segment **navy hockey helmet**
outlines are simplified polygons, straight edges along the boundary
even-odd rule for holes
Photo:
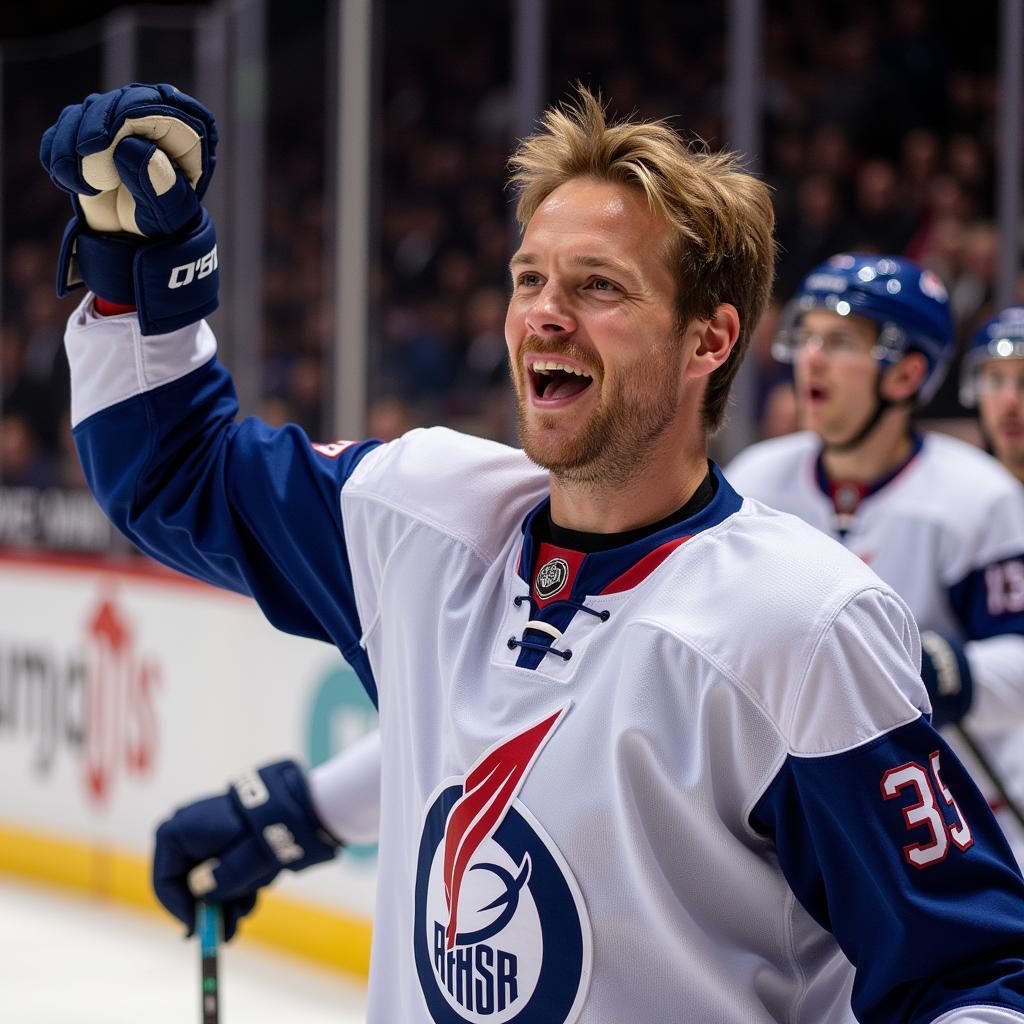
[[[1016,306],[1004,309],[985,323],[974,335],[961,363],[960,402],[970,408],[978,403],[977,378],[981,364],[993,359],[1024,359],[1024,307]]]
[[[772,355],[781,362],[794,362],[797,349],[793,333],[804,314],[812,309],[823,308],[843,316],[856,315],[876,323],[880,333],[872,354],[884,366],[893,365],[910,352],[920,352],[927,361],[927,374],[917,396],[923,404],[934,395],[945,376],[954,353],[954,328],[946,289],[937,275],[905,257],[842,253],[832,257],[807,275],[780,317],[781,326],[772,344]]]

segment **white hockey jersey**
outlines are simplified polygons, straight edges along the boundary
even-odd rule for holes
[[[93,318],[86,303],[68,325],[76,440],[93,490],[123,531],[170,565],[254,597],[281,628],[335,642],[380,705],[382,763],[379,886],[370,982],[370,1024],[620,1024],[747,1024],[836,1022],[978,1024],[1024,1023],[1024,882],[979,792],[920,712],[927,699],[916,668],[918,635],[905,605],[854,556],[797,520],[740,497],[719,474],[712,502],[688,520],[614,550],[588,554],[534,542],[532,523],[546,508],[547,480],[519,451],[439,429],[413,432],[393,443],[311,445],[300,430],[234,420],[237,405],[205,324],[163,337],[140,337],[134,317]]]
[[[974,685],[973,704],[964,722],[999,769],[1012,794],[1024,804],[1024,489],[998,462],[972,446],[942,434],[930,434],[916,438],[912,455],[898,470],[869,489],[827,482],[820,465],[820,443],[814,433],[802,432],[749,447],[726,468],[728,479],[741,492],[794,515],[845,544],[905,599],[921,630],[933,630],[963,642]],[[999,819],[1024,864],[1024,833],[1016,820],[1004,812]],[[976,776],[983,789],[990,784],[979,767]]]

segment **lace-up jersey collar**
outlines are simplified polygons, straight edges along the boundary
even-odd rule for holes
[[[609,615],[587,606],[587,597],[624,592],[638,585],[681,545],[697,534],[723,521],[739,509],[743,499],[732,489],[717,466],[710,462],[708,476],[688,502],[673,514],[648,527],[613,535],[587,534],[562,529],[551,523],[549,498],[532,510],[523,524],[523,541],[517,572],[525,587],[515,598],[517,605],[529,601],[531,615],[521,637],[510,637],[508,646],[521,648],[517,665],[534,668],[548,654],[571,658],[571,647],[559,642],[577,612],[591,613],[606,621]]]

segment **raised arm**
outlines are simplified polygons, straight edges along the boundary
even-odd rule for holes
[[[217,260],[212,227],[199,202],[213,169],[216,132],[208,110],[169,86],[134,86],[89,98],[67,109],[43,138],[42,159],[54,182],[71,194],[74,212],[62,249],[58,285],[62,292],[83,283],[91,290],[69,321],[66,340],[72,376],[72,416],[75,438],[90,487],[114,524],[140,548],[180,571],[254,597],[278,628],[336,643],[375,698],[374,684],[359,640],[361,632],[340,512],[340,488],[376,443],[313,445],[298,427],[275,430],[254,419],[236,423],[237,404],[229,375],[216,360],[216,343],[202,316],[216,305]]]

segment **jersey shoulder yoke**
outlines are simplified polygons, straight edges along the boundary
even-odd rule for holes
[[[400,517],[425,524],[473,548],[489,561],[506,545],[510,533],[520,531],[526,515],[549,492],[548,474],[531,462],[521,450],[442,427],[416,429],[370,452],[346,482],[342,494],[342,503],[369,502],[385,506]]]
[[[919,643],[916,627],[904,603],[868,566],[838,543],[796,517],[748,498],[727,524],[687,543],[693,546],[667,584],[676,592],[659,594],[660,611],[646,614],[700,653],[705,660],[748,694],[775,724],[789,750],[806,756],[848,749],[915,718],[927,704],[917,667]],[[699,595],[699,613],[695,612],[687,595]]]

